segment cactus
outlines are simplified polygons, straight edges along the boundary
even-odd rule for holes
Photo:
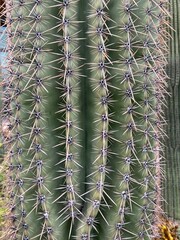
[[[167,107],[165,111],[167,122],[166,132],[168,137],[165,142],[165,147],[166,145],[164,156],[166,160],[165,171],[166,173],[164,185],[164,197],[167,204],[164,204],[164,208],[167,213],[170,217],[175,219],[179,224],[180,220],[180,208],[179,197],[180,199],[179,182],[180,179],[179,174],[180,170],[179,163],[179,104],[180,106],[179,97],[179,55],[178,51],[179,47],[179,16],[178,12],[180,7],[179,1],[169,1],[169,11],[171,15],[170,22],[171,28],[168,29],[168,32],[171,37],[168,42],[169,47],[168,56],[167,74],[169,75],[168,88],[169,95],[167,98]]]
[[[5,11],[8,37],[7,44],[8,54],[2,92],[3,108],[2,123],[4,127],[3,136],[6,161],[9,165],[6,184],[8,213],[6,218],[5,239],[38,240],[53,240],[66,239],[89,240],[151,239],[157,236],[158,232],[156,224],[162,211],[161,206],[161,183],[162,173],[161,158],[164,117],[162,109],[166,92],[166,74],[164,70],[166,63],[166,20],[167,14],[166,1],[154,0],[65,0],[61,1],[55,0],[6,0]]]

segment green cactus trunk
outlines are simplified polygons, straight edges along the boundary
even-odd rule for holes
[[[180,222],[180,201],[179,203],[180,195],[179,185],[180,179],[180,166],[179,162],[180,158],[180,150],[179,146],[180,140],[180,124],[179,111],[180,107],[179,92],[179,83],[180,75],[179,68],[180,70],[179,54],[179,50],[180,42],[179,27],[180,15],[179,17],[180,2],[171,0],[169,6],[169,11],[172,17],[170,19],[170,24],[173,28],[169,29],[169,34],[171,37],[168,42],[169,46],[167,73],[169,78],[168,85],[168,91],[170,94],[167,99],[167,107],[165,110],[166,114],[167,124],[166,132],[168,137],[165,142],[166,146],[165,150],[166,165],[165,171],[166,173],[164,187],[164,195],[165,201],[164,208],[168,215],[179,222]]]
[[[164,121],[162,110],[165,95],[166,77],[164,70],[166,63],[165,56],[165,20],[166,14],[165,1],[153,0],[120,0],[62,0],[36,0],[32,1],[14,0],[6,0],[8,42],[7,46],[8,54],[7,73],[4,80],[3,103],[3,122],[9,126],[8,134],[4,133],[5,157],[9,167],[6,189],[8,196],[9,213],[5,239],[32,240],[64,240],[68,239],[87,240],[94,239],[99,240],[152,239],[156,233],[156,223],[161,212],[161,144],[160,140],[163,134],[162,128]]]

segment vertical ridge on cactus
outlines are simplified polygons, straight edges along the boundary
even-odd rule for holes
[[[144,239],[151,226],[150,220],[155,211],[155,207],[154,197],[157,196],[157,189],[156,181],[160,176],[156,176],[156,169],[161,167],[156,161],[156,152],[158,151],[159,139],[156,137],[160,134],[156,125],[155,120],[159,119],[159,114],[157,104],[159,105],[157,97],[155,94],[157,90],[156,85],[152,83],[159,80],[162,75],[155,73],[155,66],[163,63],[161,59],[161,49],[155,44],[157,40],[155,34],[160,24],[160,19],[155,26],[153,18],[159,18],[155,15],[149,14],[154,11],[155,7],[152,2],[139,1],[138,7],[131,2],[125,2],[120,8],[117,2],[116,9],[119,7],[121,13],[119,16],[126,16],[119,21],[121,34],[118,35],[120,40],[120,64],[121,68],[120,79],[121,84],[119,88],[122,93],[124,88],[124,95],[119,103],[127,106],[122,117],[117,120],[125,127],[122,135],[118,138],[121,142],[118,155],[125,161],[121,171],[117,172],[113,180],[117,179],[121,183],[116,185],[116,192],[119,203],[108,215],[109,222],[111,222],[111,231],[105,231],[102,238],[111,239],[112,232],[114,232],[114,239],[121,239],[121,235],[139,239]],[[132,219],[132,208],[135,215]],[[136,22],[135,27],[132,23]],[[156,210],[161,211],[160,208]],[[107,237],[109,232],[109,238]]]
[[[9,165],[6,187],[9,211],[7,215],[7,226],[4,239],[33,240],[50,240],[69,239],[86,240],[95,239],[100,240],[151,239],[156,235],[155,223],[162,212],[161,201],[162,162],[161,157],[164,118],[162,108],[166,91],[165,56],[166,44],[165,19],[167,15],[165,1],[155,0],[84,0],[29,0],[6,0],[6,18],[8,39],[7,46],[8,53],[6,69],[7,73],[3,81],[3,119],[8,125],[10,134],[4,136],[5,158]]]
[[[110,32],[108,28],[107,23],[108,17],[106,11],[108,8],[108,1],[98,0],[100,1],[89,1],[89,8],[87,14],[88,22],[89,24],[88,35],[90,39],[90,44],[89,44],[91,56],[91,61],[88,65],[88,69],[90,72],[88,80],[92,82],[92,90],[94,106],[95,115],[93,121],[94,134],[95,136],[92,140],[92,150],[91,163],[92,165],[91,170],[87,177],[87,187],[88,189],[86,193],[87,204],[85,204],[85,210],[81,213],[83,213],[83,217],[80,221],[80,223],[77,227],[77,239],[82,239],[82,236],[87,236],[90,238],[92,228],[97,231],[96,226],[96,216],[99,210],[102,200],[106,203],[105,196],[105,177],[107,173],[106,167],[108,151],[109,122],[108,106],[109,96],[108,85],[107,80],[109,76],[107,62],[111,62],[108,56],[107,49],[107,39]]]
[[[62,44],[62,69],[62,81],[59,82],[59,84],[63,89],[64,93],[62,96],[62,101],[64,101],[64,105],[60,111],[65,113],[65,120],[63,124],[61,119],[61,124],[65,131],[65,138],[63,143],[60,139],[59,144],[61,145],[65,145],[64,161],[65,169],[58,172],[61,174],[57,178],[66,176],[65,185],[63,185],[59,188],[63,188],[64,193],[55,200],[61,200],[61,197],[65,195],[68,197],[63,204],[64,206],[63,210],[59,214],[59,218],[63,217],[64,221],[71,219],[71,224],[69,232],[69,239],[71,234],[73,224],[78,215],[82,215],[81,211],[79,210],[84,200],[81,196],[82,194],[83,185],[80,179],[79,175],[82,168],[82,160],[80,157],[81,150],[80,133],[79,118],[80,120],[80,110],[78,104],[80,100],[79,82],[81,76],[80,71],[79,60],[80,58],[78,54],[79,42],[78,33],[79,29],[78,24],[80,23],[77,19],[77,7],[78,1],[65,1],[59,5],[60,9],[60,18],[61,24],[59,29],[62,34],[63,39]]]
[[[13,234],[15,237],[31,239],[32,238],[42,239],[46,237],[54,239],[57,239],[60,230],[62,235],[66,236],[66,232],[59,226],[62,220],[58,220],[58,211],[61,211],[62,207],[59,203],[55,203],[51,209],[51,204],[58,196],[62,194],[62,189],[57,192],[52,190],[58,188],[61,180],[57,183],[56,181],[52,182],[60,173],[51,170],[57,165],[59,157],[53,147],[58,144],[58,139],[52,139],[52,133],[56,134],[53,130],[57,123],[56,117],[62,116],[62,113],[57,114],[59,98],[59,93],[56,89],[56,80],[59,73],[57,69],[57,64],[59,60],[54,53],[56,48],[50,42],[56,40],[55,36],[57,31],[56,20],[48,21],[50,14],[58,14],[58,10],[47,5],[47,1],[28,2],[28,4],[23,2],[14,1],[12,7],[11,18],[7,19],[11,22],[10,39],[12,46],[9,55],[9,61],[11,68],[8,81],[13,86],[8,86],[12,92],[9,109],[6,115],[13,126],[12,133],[14,135],[7,146],[9,155],[11,162],[10,168],[13,172],[12,179],[12,187],[14,194],[11,204],[15,205],[15,209],[13,208],[10,218],[13,218],[15,230]],[[53,94],[54,98],[47,103],[47,97]],[[47,137],[51,141],[47,145]],[[54,119],[47,116],[54,116]],[[48,38],[51,33],[51,39]],[[39,221],[33,221],[34,218]],[[16,166],[20,166],[18,170]]]

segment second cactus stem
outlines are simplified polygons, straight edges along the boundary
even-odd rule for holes
[[[85,240],[114,240],[137,239],[148,240],[158,236],[157,223],[162,212],[161,205],[161,184],[162,172],[161,159],[163,128],[164,121],[162,108],[166,91],[166,75],[164,71],[166,48],[166,35],[165,26],[167,14],[166,1],[154,0],[53,0],[6,0],[7,46],[7,56],[6,72],[3,82],[3,120],[8,126],[8,134],[3,135],[5,158],[9,165],[6,184],[8,213],[4,239],[33,240],[66,240],[70,239]]]
[[[167,72],[169,77],[168,86],[169,95],[167,98],[167,108],[165,109],[167,122],[166,130],[168,137],[165,142],[165,160],[166,158],[165,173],[166,171],[164,186],[163,185],[165,199],[164,208],[168,215],[172,218],[176,219],[177,222],[180,223],[180,204],[179,200],[180,196],[179,185],[180,178],[179,174],[180,172],[179,159],[180,153],[179,144],[180,134],[179,127],[180,123],[179,116],[180,103],[179,98],[179,89],[180,91],[179,82],[180,78],[179,67],[180,66],[179,59],[179,46],[180,42],[179,35],[179,25],[180,17],[179,12],[180,6],[180,2],[171,0],[169,3],[169,10],[172,17],[170,20],[170,24],[172,27],[168,32],[172,40],[169,39],[168,43],[169,47],[168,58]]]

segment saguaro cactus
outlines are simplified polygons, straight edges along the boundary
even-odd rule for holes
[[[179,23],[178,25],[179,19],[179,11],[180,5],[179,1],[170,1],[169,7],[169,11],[171,15],[170,23],[172,27],[168,29],[169,35],[171,36],[171,40],[169,39],[168,43],[169,47],[168,58],[167,73],[170,79],[168,82],[168,91],[171,95],[167,97],[167,105],[166,112],[167,126],[166,131],[168,136],[165,143],[166,149],[165,147],[166,170],[166,174],[164,186],[164,193],[165,199],[168,204],[164,204],[165,211],[167,212],[169,216],[175,219],[180,223],[180,208],[179,193],[180,195],[179,186],[179,182],[180,178],[179,173],[180,173],[179,158],[180,157],[179,152],[180,152],[179,145],[179,108],[180,104],[179,97]]]
[[[156,236],[156,223],[161,212],[161,148],[162,126],[164,122],[162,111],[166,82],[165,66],[166,40],[165,35],[166,1],[154,0],[65,0],[61,1],[55,0],[7,0],[5,9],[8,39],[7,46],[8,55],[6,67],[7,73],[4,79],[3,104],[3,123],[8,126],[8,134],[4,132],[5,158],[9,165],[6,187],[9,211],[6,227],[5,238],[26,240],[31,239],[65,240],[70,239],[84,240],[95,239],[100,240],[151,239]]]

